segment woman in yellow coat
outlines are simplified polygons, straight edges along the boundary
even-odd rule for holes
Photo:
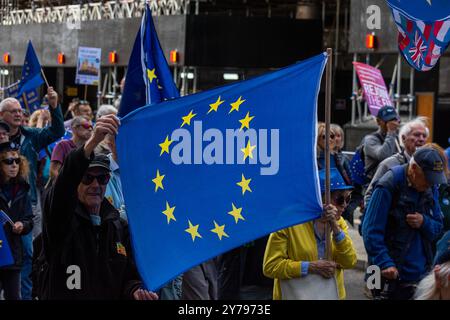
[[[349,269],[354,267],[357,261],[356,253],[351,239],[348,234],[347,224],[341,216],[349,202],[352,187],[345,184],[344,180],[337,170],[332,167],[330,176],[331,184],[331,205],[325,208],[324,215],[320,219],[287,228],[271,234],[266,247],[263,264],[263,271],[265,276],[275,279],[273,294],[273,299],[278,300],[282,299],[280,280],[284,280],[308,276],[308,274],[317,274],[325,278],[335,277],[339,299],[345,299],[346,294],[344,286],[343,269]],[[332,261],[325,260],[325,224],[329,222],[332,232]],[[324,190],[325,173],[322,169],[319,173],[323,193]]]

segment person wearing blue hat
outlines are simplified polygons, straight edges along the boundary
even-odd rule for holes
[[[444,235],[437,243],[436,249],[437,247],[434,263],[434,268],[419,284],[415,296],[415,300],[450,300],[450,230],[444,234]]]
[[[310,274],[316,274],[326,278],[335,277],[338,289],[339,299],[345,299],[346,294],[344,286],[343,269],[353,268],[357,261],[356,253],[351,239],[348,234],[347,224],[341,216],[348,205],[353,187],[346,184],[339,171],[334,167],[330,171],[330,180],[331,202],[330,206],[325,206],[322,218],[281,230],[271,234],[267,244],[263,262],[263,271],[265,276],[275,279],[273,293],[273,300],[283,299],[280,281],[295,278],[306,277]],[[332,250],[333,261],[326,260],[325,247],[325,229],[327,222],[330,226],[332,231]],[[319,175],[322,194],[325,192],[325,170],[320,170]]]
[[[438,189],[439,185],[447,182],[445,167],[445,155],[437,149],[432,147],[422,147],[417,149],[409,163],[391,168],[374,186],[374,190],[366,211],[366,216],[363,222],[363,239],[370,263],[380,267],[384,283],[389,284],[380,291],[373,291],[375,297],[399,300],[412,299],[417,284],[426,274],[430,270],[433,260],[433,243],[440,235],[443,229],[442,213],[438,200]]]

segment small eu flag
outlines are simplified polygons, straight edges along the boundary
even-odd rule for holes
[[[324,53],[291,66],[256,78],[138,109],[122,119],[117,138],[123,189],[133,241],[134,253],[138,268],[147,288],[156,290],[179,274],[211,258],[277,230],[318,218],[322,210],[315,152],[317,100],[321,77],[327,59]]]
[[[21,79],[19,83],[19,87],[18,96],[20,96],[25,92],[29,92],[43,84],[44,82],[41,72],[41,66],[39,62],[38,58],[32,44],[31,39],[28,44],[27,50],[22,71],[22,75]]]
[[[165,100],[179,97],[179,92],[175,85],[159,41],[148,4],[146,4],[145,12],[142,18],[141,25],[136,38],[129,61],[128,67],[126,75],[124,91],[121,99],[121,103],[118,116],[122,117],[137,108],[150,104],[158,103]]]
[[[13,264],[14,262],[7,238],[5,233],[4,226],[3,226],[5,222],[11,223],[9,217],[4,212],[0,210],[0,267],[5,266],[7,266]]]

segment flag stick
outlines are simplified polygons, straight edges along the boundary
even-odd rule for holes
[[[41,69],[41,73],[43,77],[46,84],[47,88],[50,87],[49,83],[48,82],[44,72],[42,68]]]
[[[327,48],[327,53],[328,59],[326,67],[326,78],[325,101],[325,164],[326,173],[325,186],[325,205],[329,205],[331,203],[330,186],[330,146],[329,141],[330,133],[331,111],[331,93],[332,65],[333,51],[331,48]],[[329,223],[326,223],[325,229],[326,243],[326,260],[332,260],[331,243],[331,229]]]
[[[85,83],[84,92],[84,100],[87,100],[87,86]]]
[[[22,96],[26,109],[30,115],[30,111],[28,103],[25,92],[22,94]]]

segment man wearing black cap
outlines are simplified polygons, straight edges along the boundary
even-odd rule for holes
[[[416,284],[423,278],[430,269],[433,261],[432,243],[439,237],[443,229],[442,214],[438,201],[438,185],[448,182],[444,171],[445,157],[432,147],[421,147],[416,151],[408,164],[394,167],[385,174],[376,184],[370,201],[366,210],[366,216],[363,223],[363,239],[370,263],[380,267],[382,276],[387,284],[383,297],[391,299],[409,299],[413,296]]]
[[[113,114],[98,119],[91,138],[82,146],[69,153],[59,174],[45,199],[43,221],[43,246],[46,259],[48,263],[47,275],[39,294],[40,299],[156,299],[157,295],[142,288],[142,283],[134,266],[127,224],[119,216],[119,212],[103,197],[110,177],[109,159],[105,156],[94,156],[94,150],[107,134],[117,135],[119,120]],[[78,272],[77,278],[71,277],[73,272]]]
[[[369,181],[371,180],[379,164],[385,159],[400,151],[400,147],[398,141],[398,137],[399,117],[394,107],[390,106],[383,106],[378,112],[376,121],[379,127],[377,131],[368,135],[364,139],[364,152],[365,174]]]

